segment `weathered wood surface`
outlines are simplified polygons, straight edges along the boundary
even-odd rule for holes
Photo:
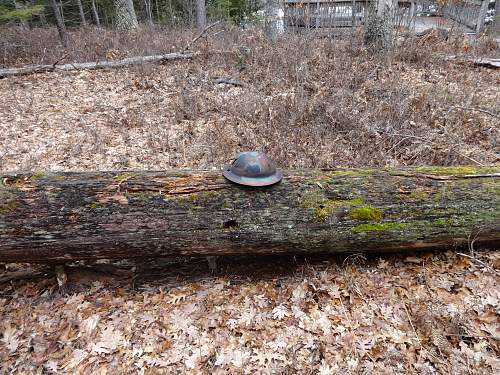
[[[159,63],[167,61],[192,58],[194,54],[192,53],[169,53],[171,54],[132,57],[113,61],[103,61],[79,63],[58,64],[48,65],[33,65],[17,68],[10,68],[0,69],[0,78],[24,75],[57,71],[90,70],[115,68],[152,63]]]
[[[251,253],[320,252],[369,252],[448,248],[465,245],[474,239],[475,247],[485,244],[496,247],[500,242],[500,167],[461,167],[439,168],[424,167],[408,169],[288,171],[280,184],[265,188],[246,188],[229,183],[216,171],[114,172],[10,174],[0,172],[0,262],[60,262],[79,259],[151,257],[177,255],[196,256]]]

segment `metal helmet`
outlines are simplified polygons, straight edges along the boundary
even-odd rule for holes
[[[282,180],[282,174],[281,170],[277,170],[273,161],[269,159],[267,155],[261,152],[253,151],[240,153],[238,156],[231,164],[224,166],[223,174],[225,178],[235,183],[250,186],[265,186],[272,185]]]

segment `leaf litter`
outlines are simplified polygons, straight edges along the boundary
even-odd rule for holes
[[[452,252],[362,259],[348,262],[329,257],[295,260],[285,257],[224,259],[219,274],[213,276],[196,261],[186,261],[174,269],[163,268],[160,277],[146,270],[135,289],[128,274],[100,280],[81,280],[82,265],[68,266],[68,278],[72,288],[68,294],[59,293],[55,279],[40,275],[38,280],[16,279],[3,283],[0,295],[0,373],[116,374],[121,373],[156,374],[186,373],[193,374],[307,373],[320,374],[409,374],[460,373],[481,374],[498,372],[500,292],[497,273],[500,257],[498,251],[485,251],[474,254],[484,265]],[[21,265],[7,265],[4,273],[14,272]]]

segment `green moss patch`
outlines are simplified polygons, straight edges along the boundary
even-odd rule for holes
[[[333,214],[334,208],[335,206],[333,201],[331,200],[326,200],[325,202],[315,209],[315,216],[318,221],[324,221]]]
[[[17,207],[17,203],[14,201],[11,201],[0,204],[0,213],[6,213],[12,211]]]
[[[100,204],[97,202],[92,202],[87,206],[92,209],[96,209],[98,208]]]
[[[363,207],[359,207],[352,210],[349,214],[350,217],[354,219],[366,221],[377,221],[381,219],[382,217],[382,212],[380,209],[367,206]]]
[[[500,172],[500,168],[484,167],[461,166],[443,167],[429,167],[425,166],[427,167],[422,167],[416,168],[417,172],[433,174],[440,175],[469,175],[487,173],[496,173]]]
[[[113,180],[119,183],[123,182],[127,180],[135,175],[134,173],[125,172],[125,173],[118,174],[112,177]]]
[[[324,191],[318,188],[310,190],[304,193],[300,199],[300,203],[302,207],[314,210],[315,217],[317,221],[326,221],[333,214],[336,209],[344,207],[345,208],[364,204],[362,198],[344,199],[331,199],[326,197]]]

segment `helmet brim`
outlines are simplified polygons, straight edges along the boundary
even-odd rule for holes
[[[230,181],[237,184],[248,186],[258,187],[274,185],[282,180],[283,175],[281,170],[277,170],[274,174],[264,177],[249,177],[241,176],[234,174],[231,170],[231,165],[225,165],[223,171],[223,176]]]

